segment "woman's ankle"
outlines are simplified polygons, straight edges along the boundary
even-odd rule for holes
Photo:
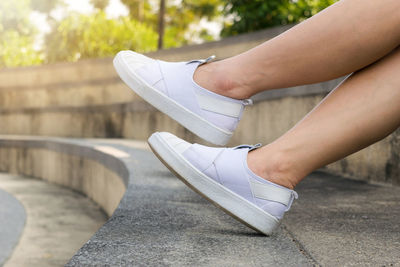
[[[235,75],[231,74],[229,70],[222,61],[216,61],[199,66],[196,70],[193,77],[194,81],[199,85],[204,88],[217,94],[236,99],[245,99],[251,96],[248,92],[244,86],[242,86],[238,79],[235,79]]]
[[[270,156],[269,152],[265,153],[268,147],[264,147],[253,151],[249,153],[247,158],[247,162],[249,169],[262,178],[269,181],[285,187],[290,189],[294,189],[295,187],[303,177],[293,164],[289,157],[283,154],[277,153],[272,153]]]

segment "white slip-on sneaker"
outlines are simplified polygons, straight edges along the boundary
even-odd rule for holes
[[[167,132],[155,132],[148,140],[149,145],[157,157],[179,178],[192,189],[235,218],[246,225],[266,235],[270,235],[279,224],[285,212],[289,210],[294,199],[298,199],[295,191],[268,181],[254,174],[247,166],[247,152],[259,148],[260,144],[253,146],[243,145],[232,148],[221,148],[209,147],[197,144],[191,144]]]
[[[131,51],[121,51],[115,57],[113,62],[116,70],[123,81],[134,91],[146,101],[162,112],[167,115],[198,136],[216,145],[222,145],[226,144],[232,135],[242,115],[245,106],[252,103],[250,99],[240,100],[229,98],[212,92],[198,85],[193,79],[193,75],[197,67],[210,61],[213,57],[201,60],[194,60],[187,62],[168,62],[152,59],[141,54]]]

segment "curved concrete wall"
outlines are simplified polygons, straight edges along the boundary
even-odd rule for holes
[[[119,158],[121,152],[102,146],[90,146],[81,142],[75,141],[65,142],[55,139],[24,137],[12,137],[0,136],[0,171],[5,172],[19,174],[46,180],[50,182],[64,186],[83,193],[92,199],[101,206],[109,217],[117,207],[125,192],[129,177],[129,173],[124,164]]]
[[[170,131],[190,141],[203,142],[173,121],[144,102],[121,82],[112,66],[112,59],[108,58],[71,63],[66,63],[37,67],[0,70],[0,134],[11,134],[80,137],[118,137],[145,140],[153,131]],[[333,88],[342,80],[340,79],[324,83],[266,92],[255,97],[256,104],[247,110],[241,123],[230,144],[235,145],[242,143],[269,143],[289,129],[308,112]],[[364,150],[336,163],[327,166],[327,170],[354,178],[400,185],[399,130],[382,141]],[[286,26],[229,38],[215,42],[150,53],[150,56],[168,60],[183,60],[208,57],[212,53],[221,59],[244,51],[290,28]]]
[[[89,197],[99,204],[110,218],[109,221],[115,220],[115,213],[117,208],[121,209],[120,203],[132,181],[133,172],[128,163],[132,158],[130,154],[112,145],[111,143],[105,144],[100,141],[96,143],[85,140],[52,138],[25,136],[0,136],[0,172],[5,172],[24,175],[41,179],[78,191]],[[113,230],[116,228],[110,227],[106,223],[98,231],[86,244],[92,242],[97,242],[96,235],[100,232]],[[90,251],[86,251],[81,247],[78,252],[84,251],[85,257],[80,257],[86,260],[96,254]],[[80,263],[79,260],[75,260],[73,266],[78,266],[89,265]]]

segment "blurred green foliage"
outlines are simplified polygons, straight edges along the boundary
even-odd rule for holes
[[[36,50],[33,46],[34,40],[31,36],[25,35],[13,30],[8,30],[1,33],[0,36],[0,67],[11,67],[22,66],[37,65],[43,63],[43,57],[41,53]]]
[[[33,10],[41,12],[49,15],[50,11],[51,11],[55,8],[60,5],[63,5],[63,1],[61,0],[30,0],[30,6]],[[19,0],[14,1],[17,2],[19,2]],[[2,1],[6,1],[8,0],[4,0]]]
[[[258,30],[273,26],[300,22],[312,16],[337,1],[338,0],[266,0],[255,0],[251,1],[245,0],[230,0],[225,2],[224,13],[227,16],[231,16],[232,22],[225,24],[221,33],[221,36],[229,36]]]
[[[29,22],[29,15],[31,10],[29,6],[30,2],[29,0],[20,0],[16,1],[0,1],[0,67],[35,65],[39,64],[43,61],[41,53],[34,49],[34,42],[37,31]]]
[[[154,26],[157,22],[157,18],[158,18],[149,1],[150,0],[121,0],[122,3],[128,8],[130,17],[142,22],[144,21],[149,24]]]
[[[129,49],[141,52],[148,52],[156,49],[157,40],[158,10],[153,8],[148,1],[128,0],[120,1],[127,6],[130,13],[129,17],[123,17],[116,19],[108,19],[103,11],[108,4],[109,0],[90,0],[96,9],[98,9],[96,13],[89,15],[76,14],[71,14],[67,17],[53,26],[52,32],[46,36],[45,54],[47,62],[68,61],[74,61],[85,58],[113,56],[119,50]],[[219,0],[213,0],[209,1],[201,0],[183,0],[179,6],[175,5],[167,5],[167,9],[165,18],[167,25],[164,38],[165,48],[175,47],[187,44],[193,37],[188,30],[190,25],[199,21],[204,17],[210,19],[218,15],[217,8],[220,4]],[[200,38],[210,39],[209,35],[204,30],[199,33]]]
[[[189,30],[191,24],[197,25],[203,17],[203,19],[211,20],[221,15],[221,11],[217,8],[221,6],[224,1],[218,0],[182,0],[181,5],[167,5],[167,10],[165,16],[165,20],[167,25],[164,40],[166,48],[181,46],[187,44],[192,40],[197,38],[209,40],[212,38],[205,28],[198,29],[194,31]]]
[[[85,58],[113,56],[117,51],[128,49],[143,52],[155,50],[157,45],[158,9],[159,0],[120,0],[129,10],[129,16],[113,19],[107,18],[105,10],[111,0],[89,0],[95,9],[94,13],[87,15],[71,12],[61,20],[52,17],[54,9],[66,6],[65,0],[0,0],[0,67],[21,66],[61,61],[74,61]],[[164,48],[181,46],[197,40],[211,41],[214,37],[205,28],[198,25],[203,20],[211,21],[216,18],[227,17],[220,36],[228,36],[257,30],[272,26],[299,22],[315,14],[337,0],[257,0],[253,1],[241,0],[181,0],[177,6],[177,1],[166,0]],[[47,22],[52,29],[45,37],[43,44],[38,43],[38,31],[30,21],[30,15],[33,10],[46,15]]]
[[[97,9],[104,11],[104,9],[108,6],[109,2],[109,0],[90,0],[90,3]]]
[[[29,22],[29,15],[31,10],[29,6],[31,0],[25,0],[9,1],[0,1],[0,31],[1,33],[5,32],[9,30],[15,31],[25,35],[31,34],[33,29]]]
[[[110,56],[115,54],[119,51],[129,49],[144,52],[155,50],[157,41],[157,33],[147,25],[137,21],[128,17],[123,17],[116,19],[108,19],[102,10],[92,15],[86,15],[75,13],[70,15],[58,23],[51,34],[47,35],[45,49],[46,59],[48,62],[65,61],[75,61],[79,59]]]
[[[165,19],[166,24],[164,40],[164,48],[178,47],[190,43],[195,38],[210,40],[211,36],[208,34],[207,29],[203,28],[192,30],[189,25],[197,25],[201,19],[211,20],[216,17],[222,15],[219,9],[225,1],[219,0],[182,0],[179,5],[173,4],[177,1],[167,1]],[[158,6],[155,7],[151,5],[149,0],[121,0],[121,2],[127,6],[129,10],[130,17],[139,21],[143,21],[157,31],[158,23]],[[102,1],[100,0],[92,0],[95,1]],[[154,2],[158,3],[158,1],[151,1]]]

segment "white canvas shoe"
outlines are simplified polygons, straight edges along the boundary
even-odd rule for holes
[[[113,62],[116,70],[123,81],[134,91],[146,101],[162,112],[164,113],[198,136],[216,145],[222,145],[226,144],[232,135],[242,115],[245,106],[252,103],[250,99],[238,100],[216,94],[198,85],[193,79],[193,75],[197,67],[210,61],[213,57],[202,60],[194,60],[187,62],[168,62],[152,59],[141,54],[130,51],[121,51],[115,57]]]
[[[253,146],[243,145],[232,148],[219,148],[209,147],[197,144],[191,144],[167,132],[155,132],[147,141],[158,158],[179,178],[192,189],[235,218],[246,225],[266,235],[270,235],[279,224],[285,212],[289,210],[294,200],[298,197],[295,191],[268,181],[254,174],[247,166],[247,152],[258,148],[260,144]]]

